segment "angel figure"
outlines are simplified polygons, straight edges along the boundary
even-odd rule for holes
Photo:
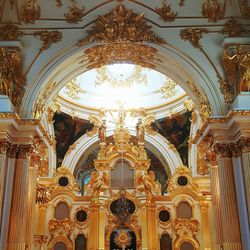
[[[102,123],[99,128],[98,132],[98,136],[100,140],[101,143],[106,143],[106,128],[107,128],[106,124],[106,120],[103,120]]]
[[[144,143],[144,141],[145,131],[144,126],[142,122],[142,118],[139,118],[138,121],[136,128],[136,134],[138,142],[139,143]]]

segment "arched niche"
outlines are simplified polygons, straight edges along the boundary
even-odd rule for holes
[[[87,250],[87,239],[84,234],[78,234],[76,238],[75,239],[75,250]]]
[[[191,219],[193,214],[191,205],[186,201],[182,201],[177,205],[176,212],[177,218],[184,219]]]
[[[198,250],[200,249],[200,245],[196,238],[195,238],[192,236],[182,236],[184,237],[180,237],[175,241],[174,246],[174,250]],[[183,249],[180,248],[182,247]]]
[[[70,208],[69,208],[67,203],[63,201],[59,201],[61,202],[58,202],[55,208],[54,214],[54,218],[58,220],[63,220],[67,218],[69,218],[70,214]]]
[[[172,240],[169,234],[165,233],[164,232],[161,236],[160,241],[160,250],[172,250]]]
[[[73,246],[71,241],[65,236],[58,236],[51,238],[51,239],[48,243],[47,249],[50,250],[55,250],[55,246],[58,247],[62,247],[66,246],[66,250],[73,250]],[[63,247],[62,250],[64,250]],[[60,250],[62,249],[57,249]]]

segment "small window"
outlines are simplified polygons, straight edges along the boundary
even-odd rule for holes
[[[76,220],[79,222],[85,222],[87,218],[87,213],[83,210],[81,210],[77,212],[76,215]]]
[[[188,202],[180,202],[177,207],[177,218],[186,219],[191,219],[192,217],[192,208],[189,204]]]
[[[59,202],[55,209],[55,218],[58,220],[64,220],[65,218],[69,218],[69,208],[67,204],[68,203],[63,202]]]
[[[159,217],[160,221],[163,222],[168,222],[170,219],[170,213],[166,210],[162,210],[161,212],[160,210]]]
[[[67,177],[60,177],[58,182],[60,186],[64,187],[68,185],[69,182]]]
[[[179,176],[181,177],[178,177],[177,184],[178,182],[178,185],[182,186],[186,186],[188,184],[188,180],[187,177],[183,176]]]

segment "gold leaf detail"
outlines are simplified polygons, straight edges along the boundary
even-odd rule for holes
[[[155,9],[158,14],[160,15],[161,19],[163,19],[166,23],[167,21],[169,22],[173,22],[175,19],[177,15],[177,13],[172,11],[171,6],[171,4],[166,4],[166,2],[162,2],[162,6],[159,8],[157,8]]]

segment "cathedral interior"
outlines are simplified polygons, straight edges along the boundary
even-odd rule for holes
[[[20,0],[0,0],[0,250],[250,250],[250,0]]]

